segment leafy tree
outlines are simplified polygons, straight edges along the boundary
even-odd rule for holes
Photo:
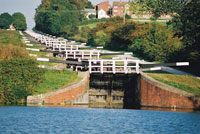
[[[18,30],[25,31],[27,28],[26,20],[25,16],[21,13],[17,12],[19,13],[14,13],[12,16],[13,24],[17,31]]]
[[[139,16],[141,15],[148,14],[153,14],[154,17],[157,18],[164,14],[173,14],[179,12],[182,8],[184,4],[185,0],[133,0],[135,1],[131,2],[131,7],[134,13]]]
[[[8,13],[4,13],[0,15],[0,28],[3,29],[8,29],[9,27],[12,23],[12,16]]]
[[[131,45],[132,41],[135,38],[132,36],[132,32],[136,29],[136,24],[132,22],[121,26],[122,27],[117,28],[112,32],[111,37],[111,41],[109,47],[115,50],[127,50],[129,45]]]
[[[86,8],[93,9],[94,9],[93,5],[92,5],[91,1],[88,1],[87,6],[86,4]]]
[[[192,62],[199,63],[200,57],[200,18],[198,17],[200,13],[200,7],[199,9],[200,3],[200,1],[198,0],[193,0],[187,3],[186,3],[182,10],[177,17],[179,23],[178,27],[182,33],[180,34],[183,36],[183,40],[182,40],[185,45],[185,50],[184,54],[188,60]]]
[[[86,2],[86,0],[43,0],[41,5],[36,9],[35,22],[36,20],[36,29],[39,30],[43,31],[43,32],[55,35],[68,37],[73,35],[73,30],[77,30],[77,25],[80,20],[83,20],[84,15],[83,15],[81,11],[85,8]]]
[[[175,53],[183,49],[183,44],[182,46],[181,38],[175,37],[174,36],[175,33],[174,32],[169,30],[165,27],[161,25],[154,23],[152,24],[144,24],[147,26],[147,30],[146,28],[144,33],[142,33],[146,36],[139,36],[139,38],[137,38],[129,48],[133,50],[134,53],[146,58],[147,59],[153,61],[167,62],[171,60],[171,59],[174,54]]]

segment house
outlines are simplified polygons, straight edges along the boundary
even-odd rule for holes
[[[122,17],[126,14],[128,14],[130,17],[132,14],[131,10],[130,12],[130,7],[129,2],[122,2],[121,0],[119,1],[114,1],[113,4],[112,12],[112,16],[118,16]]]
[[[87,9],[87,7],[84,11],[86,12],[86,18],[89,19],[89,16],[92,15],[96,16],[96,9]]]
[[[12,23],[9,27],[9,30],[16,30],[13,24]]]
[[[103,2],[99,4],[96,5],[97,18],[99,19],[104,18],[109,18],[110,17],[110,13],[109,13],[111,9],[111,4],[110,6],[109,1],[104,1],[106,2]]]

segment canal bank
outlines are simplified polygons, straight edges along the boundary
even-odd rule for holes
[[[43,94],[35,96],[30,96],[26,99],[28,104],[60,104],[64,105],[68,104],[77,105],[88,105],[88,107],[100,107],[117,108],[134,109],[138,109],[142,107],[154,107],[165,108],[180,109],[178,108],[185,109],[195,109],[200,110],[200,98],[195,95],[179,89],[173,87],[160,82],[152,78],[145,73],[137,74],[90,74],[90,75],[86,72],[83,73],[79,73],[80,76],[82,76],[82,80],[80,82],[71,84],[72,85],[67,85],[59,89]]]

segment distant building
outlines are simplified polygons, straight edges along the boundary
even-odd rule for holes
[[[88,20],[90,15],[95,15],[96,17],[96,9],[87,9],[87,7],[84,11],[86,12],[86,17]]]
[[[97,17],[98,19],[105,18],[109,18],[110,16],[109,11],[110,13],[111,7],[111,6],[108,1],[104,1],[106,2],[103,2],[97,5],[96,6]]]
[[[12,23],[9,27],[9,30],[16,30],[13,24]]]
[[[122,17],[126,14],[130,16],[132,15],[132,11],[131,13],[130,8],[129,2],[122,2],[121,0],[119,1],[114,1],[113,4],[112,12],[112,16],[118,16]]]

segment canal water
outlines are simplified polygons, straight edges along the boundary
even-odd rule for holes
[[[176,112],[141,110],[112,109],[79,108],[55,107],[31,107],[9,106],[2,106],[0,109],[0,134],[46,134],[44,133],[53,134],[200,134],[200,114],[198,113]]]

